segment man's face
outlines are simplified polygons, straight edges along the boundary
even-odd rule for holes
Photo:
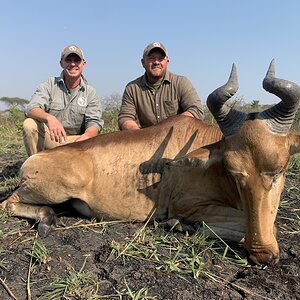
[[[61,60],[60,63],[61,67],[64,69],[64,72],[66,76],[75,78],[80,77],[84,68],[86,64],[85,60],[82,60],[78,55],[74,54],[71,54]]]
[[[145,69],[148,76],[148,79],[154,79],[158,80],[162,79],[165,75],[169,61],[168,57],[160,50],[158,49],[153,49],[149,54],[149,55],[144,57],[141,61],[143,66]]]

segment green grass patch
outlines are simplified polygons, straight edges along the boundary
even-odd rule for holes
[[[47,287],[45,293],[40,299],[47,300],[72,299],[80,299],[91,300],[97,299],[101,298],[97,295],[99,283],[94,281],[91,276],[88,272],[84,271],[86,260],[85,260],[80,270],[76,271],[73,267],[63,278],[58,278]]]
[[[11,216],[11,213],[9,211],[2,209],[0,209],[0,222],[4,222],[8,220]],[[1,240],[1,236],[2,236],[0,231],[0,238]]]
[[[0,192],[1,194],[13,192],[12,191],[19,186],[20,182],[20,178],[18,177],[7,177],[9,178],[4,178],[4,180],[1,180],[0,185]]]
[[[140,300],[156,300],[159,299],[155,296],[153,296],[149,295],[149,292],[147,288],[142,288],[138,290],[133,290],[128,284],[124,278],[126,289],[125,289],[122,291],[121,292],[117,291],[118,297],[118,299],[124,299],[125,296],[127,298],[125,299]]]
[[[156,268],[174,273],[185,280],[190,277],[199,280],[207,262],[214,258],[224,262],[242,265],[247,265],[246,254],[233,249],[224,241],[218,237],[215,239],[210,239],[202,233],[198,232],[191,235],[171,232],[167,232],[162,229],[147,227],[144,226],[129,242],[125,243],[113,241],[111,245],[111,256],[123,259],[125,264],[129,259],[144,260],[157,264]]]
[[[300,178],[300,154],[293,154],[295,155],[291,156],[289,163],[288,172],[287,170],[287,175],[292,177],[293,178]]]
[[[16,153],[17,152],[25,153],[25,148],[23,144],[22,131],[19,125],[14,124],[10,122],[5,122],[0,124],[0,154]]]
[[[34,266],[39,265],[46,264],[51,261],[51,259],[50,252],[40,240],[35,240],[32,248],[31,252],[25,252],[31,257]]]
[[[294,218],[292,218],[292,222],[291,229],[293,233],[300,234],[300,216],[299,214],[295,214]]]
[[[286,223],[282,227],[281,225],[282,230],[290,234],[300,234],[300,216],[299,214],[295,212],[291,217],[282,217],[282,219],[284,219]]]

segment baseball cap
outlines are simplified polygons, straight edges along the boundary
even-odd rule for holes
[[[164,52],[166,56],[168,56],[168,52],[166,47],[162,44],[159,42],[154,42],[150,44],[144,49],[143,56],[143,57],[148,56],[151,51],[156,48],[160,49]]]
[[[62,52],[61,55],[61,60],[69,55],[74,53],[75,54],[79,56],[82,60],[85,60],[83,52],[78,46],[74,45],[70,45],[66,47],[65,47]]]

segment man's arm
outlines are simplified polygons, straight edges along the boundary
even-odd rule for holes
[[[96,126],[92,126],[88,128],[87,128],[83,134],[79,136],[80,137],[76,139],[75,142],[81,141],[97,136],[99,134],[99,130]]]
[[[135,121],[136,117],[136,107],[133,98],[133,94],[130,85],[127,85],[125,89],[122,97],[122,101],[120,109],[120,112],[118,116],[118,123],[120,130],[131,130],[138,129],[140,128],[137,122]]]
[[[49,102],[51,91],[52,91],[55,79],[54,77],[50,77],[49,79],[39,85],[36,90],[32,96],[30,101],[26,107],[25,113],[27,117],[37,120],[37,121],[45,123],[49,129],[50,135],[51,140],[58,142],[62,142],[62,141],[66,140],[66,133],[60,121],[54,116],[46,112],[49,107]]]
[[[102,118],[102,111],[100,103],[100,100],[94,88],[90,86],[88,86],[88,95],[87,93],[88,101],[88,105],[86,109],[85,116],[85,126],[86,130],[85,131],[82,135],[83,137],[79,139],[81,140],[86,139],[90,137],[93,137],[99,134],[102,128],[103,128],[104,122]]]
[[[190,81],[185,77],[181,77],[180,85],[181,97],[180,105],[184,115],[191,116],[199,119],[203,119],[204,115],[204,114],[201,101],[195,89]]]
[[[133,130],[140,129],[140,128],[137,123],[133,120],[129,119],[125,120],[124,122],[120,123],[120,129],[123,130]]]

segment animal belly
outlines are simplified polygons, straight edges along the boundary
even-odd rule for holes
[[[90,207],[94,214],[98,218],[113,219],[135,221],[145,221],[151,214],[155,204],[157,195],[157,185],[159,184],[160,174],[148,174],[147,176],[143,175],[143,177],[139,176],[133,177],[122,177],[117,180],[114,178],[110,178],[110,180],[102,181],[101,184],[102,188],[100,188],[98,184],[94,198],[99,199],[91,203]]]
[[[145,221],[150,216],[152,211],[154,207],[154,203],[150,200],[143,197],[132,197],[128,198],[124,193],[123,197],[120,195],[110,201],[106,201],[109,199],[103,199],[99,200],[99,205],[91,206],[92,216],[93,216],[99,219],[112,220],[137,221]]]

